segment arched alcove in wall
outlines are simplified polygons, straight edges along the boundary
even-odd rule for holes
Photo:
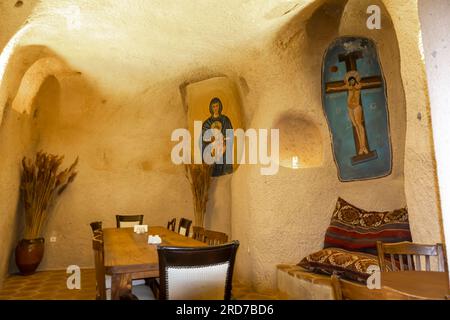
[[[60,84],[55,76],[48,76],[41,85],[33,100],[32,106],[30,110],[31,114],[31,141],[30,145],[36,150],[42,149],[45,150],[47,145],[51,145],[52,139],[57,139],[60,115]]]
[[[34,99],[41,86],[49,76],[52,76],[59,82],[61,99],[64,105],[62,116],[60,120],[66,124],[70,124],[88,110],[87,106],[95,94],[93,89],[81,72],[76,71],[50,49],[45,46],[37,45],[30,45],[28,46],[20,46],[14,49],[7,63],[0,88],[0,125],[3,121],[3,112],[6,105],[5,101],[10,100],[9,108],[14,112],[29,116],[33,105]]]
[[[12,106],[13,110],[22,113],[30,114],[34,100],[39,90],[48,77],[52,76],[56,79],[60,80],[69,75],[74,74],[74,71],[70,70],[63,61],[55,57],[46,57],[38,60],[27,70],[22,79],[16,96],[13,101]]]
[[[323,163],[323,142],[320,131],[316,124],[306,117],[300,114],[289,112],[281,115],[274,123],[273,128],[279,129],[279,147],[280,165],[284,167],[297,169],[298,168],[303,168],[320,167]]]

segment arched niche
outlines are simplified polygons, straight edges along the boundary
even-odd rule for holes
[[[12,109],[20,113],[31,114],[34,100],[38,92],[42,85],[48,77],[52,76],[59,81],[61,81],[66,77],[74,74],[75,72],[68,68],[65,63],[58,58],[54,57],[46,57],[38,60],[26,71],[21,81],[17,94],[12,103]]]
[[[31,111],[31,136],[30,134],[31,141],[30,145],[34,147],[37,150],[42,149],[46,149],[48,145],[51,145],[51,141],[58,138],[58,129],[60,121],[60,112],[61,110],[60,105],[61,101],[60,97],[61,89],[61,85],[55,76],[48,76],[40,86],[33,100]]]
[[[297,169],[319,167],[323,165],[323,141],[320,130],[315,123],[303,115],[290,112],[281,115],[274,123],[273,128],[279,130],[279,139],[280,137],[279,147],[280,165],[283,167]]]
[[[82,73],[72,69],[66,62],[45,46],[36,46],[26,46],[15,49],[8,64],[4,79],[6,82],[0,90],[0,103],[4,100],[4,96],[10,96],[12,101],[10,107],[14,112],[23,114],[29,116],[33,113],[33,106],[34,100],[42,85],[48,77],[54,77],[60,86],[60,96],[62,109],[60,119],[61,125],[73,123],[77,119],[82,116],[84,112],[88,110],[89,100],[93,98],[94,93],[93,89],[86,80]]]

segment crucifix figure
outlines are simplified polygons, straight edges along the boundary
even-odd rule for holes
[[[339,81],[326,83],[326,93],[331,94],[345,91],[348,93],[347,102],[347,109],[353,128],[353,133],[356,155],[351,158],[353,165],[378,158],[376,150],[370,150],[368,143],[361,98],[361,90],[381,87],[383,82],[381,76],[374,76],[363,78],[361,78],[357,70],[356,61],[362,57],[362,51],[356,51],[348,54],[339,55],[339,62],[345,62],[346,66],[347,72],[343,81]]]

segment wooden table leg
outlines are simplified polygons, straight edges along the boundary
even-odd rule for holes
[[[130,293],[131,289],[131,285],[132,279],[131,274],[123,273],[121,274],[116,274],[112,275],[111,292],[111,300],[119,300],[121,295],[125,294]]]

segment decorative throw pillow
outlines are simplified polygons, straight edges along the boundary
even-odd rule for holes
[[[298,265],[303,268],[311,272],[327,274],[328,275],[336,274],[343,278],[351,280],[365,283],[370,274],[367,270],[371,265],[379,266],[378,257],[370,254],[358,252],[352,252],[337,248],[327,248],[312,254],[304,258]]]
[[[408,217],[408,213],[406,208],[383,212],[370,212],[360,209],[340,198],[339,197],[330,224],[326,232],[324,243],[324,248],[334,247],[354,251],[366,252],[376,254],[376,242],[380,241],[388,243],[392,243],[406,241],[412,241]]]

